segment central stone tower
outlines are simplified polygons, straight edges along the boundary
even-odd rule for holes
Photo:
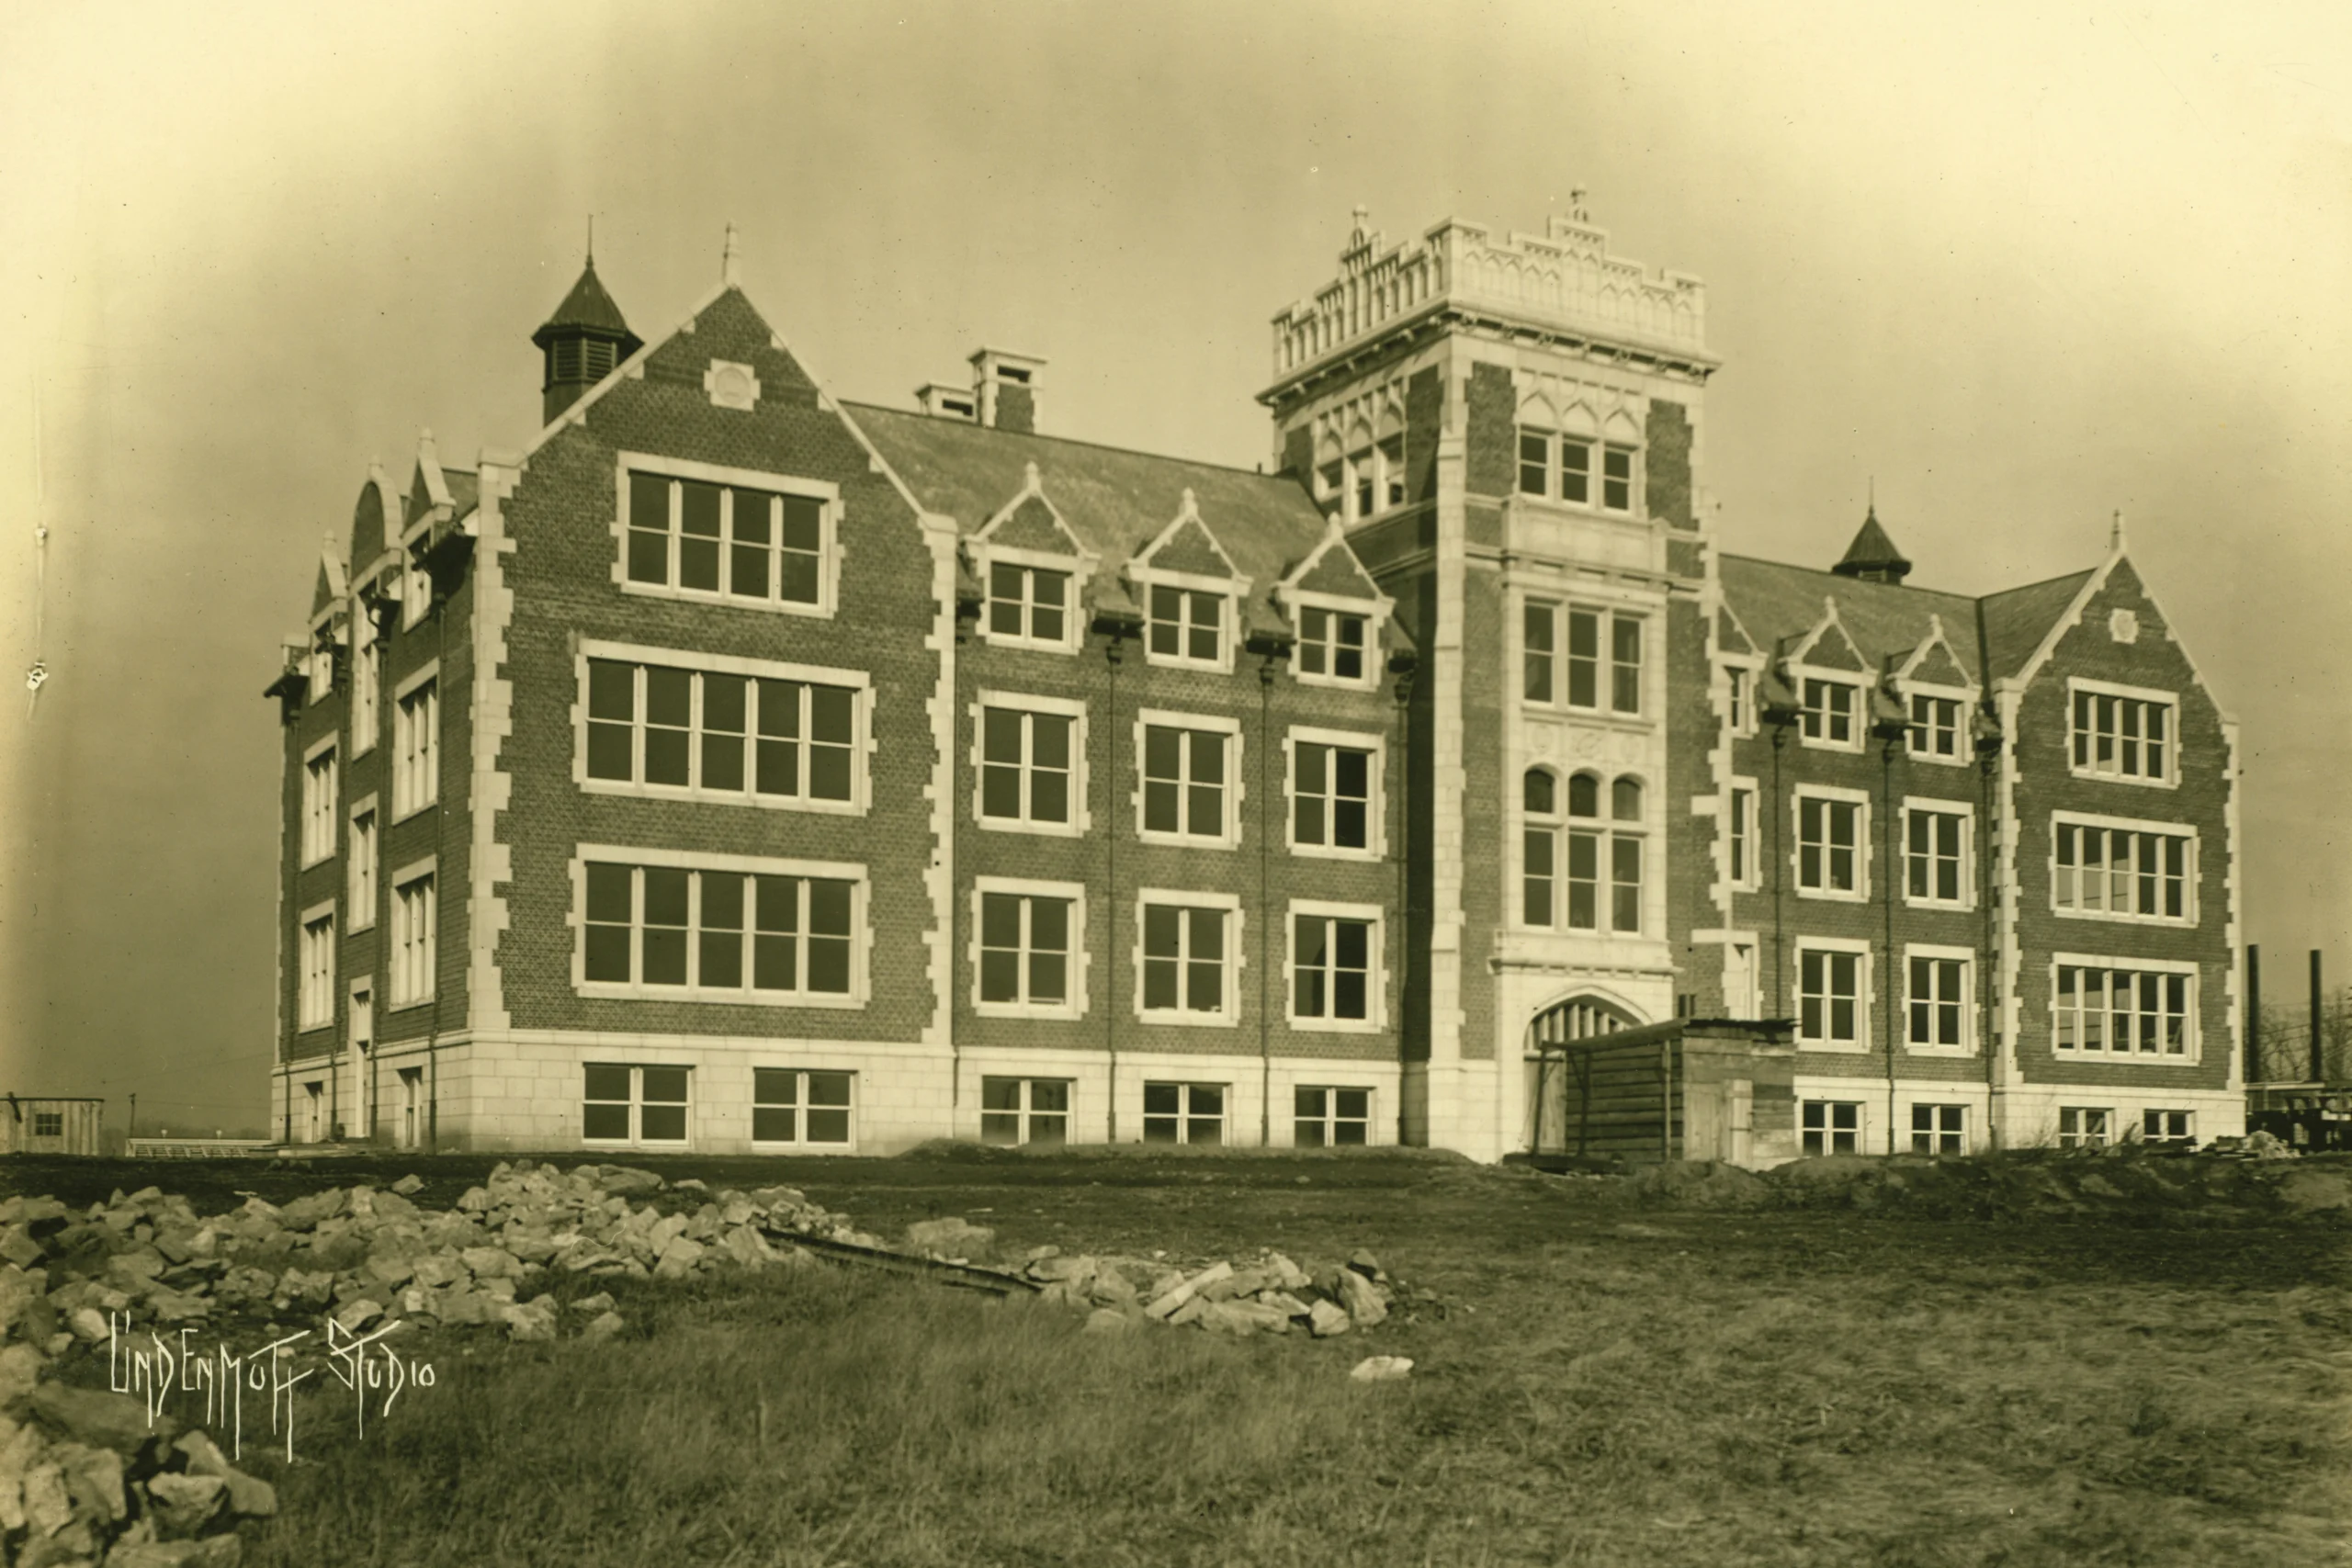
[[[1543,1043],[1671,1018],[1690,987],[1678,980],[1698,907],[1671,840],[1690,840],[1692,798],[1709,792],[1711,542],[1697,489],[1704,384],[1717,364],[1704,350],[1704,294],[1699,280],[1617,257],[1581,210],[1507,239],[1453,220],[1391,246],[1359,210],[1335,280],[1273,318],[1273,382],[1259,396],[1272,413],[1277,460],[1340,520],[1421,651],[1408,702],[1405,1136],[1490,1158],[1529,1145],[1531,1064]]]

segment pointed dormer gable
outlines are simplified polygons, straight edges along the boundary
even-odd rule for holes
[[[1138,569],[1156,573],[1234,581],[1243,584],[1240,592],[1247,592],[1246,584],[1230,558],[1200,516],[1194,493],[1189,487],[1182,491],[1179,513],[1171,522],[1131,560],[1130,576]]]
[[[318,572],[315,579],[311,613],[313,623],[334,613],[346,600],[349,591],[349,577],[345,565],[339,553],[336,541],[330,536],[322,544]]]
[[[1194,491],[1185,488],[1175,517],[1126,564],[1125,574],[1145,611],[1147,659],[1151,662],[1230,671],[1242,639],[1255,630],[1284,635],[1263,608],[1250,605],[1251,580],[1241,574],[1199,513]]]
[[[1787,649],[1782,660],[1792,668],[1801,667],[1822,671],[1849,671],[1867,675],[1874,666],[1865,658],[1840,619],[1835,597],[1825,599],[1823,617],[1806,633]]]
[[[380,461],[372,461],[355,503],[349,539],[348,558],[355,578],[365,579],[375,563],[399,545],[403,512],[401,502],[392,492]]]
[[[1276,593],[1287,603],[1308,595],[1388,603],[1346,542],[1344,527],[1334,518],[1313,550],[1276,584]]]
[[[963,546],[977,599],[985,602],[980,619],[983,636],[991,642],[1074,653],[1080,645],[1086,623],[1087,587],[1097,564],[1044,490],[1036,463],[1025,464],[1023,487]]]
[[[971,546],[1074,558],[1090,557],[1057,509],[1045,492],[1036,463],[1026,464],[1023,488],[972,537]]]
[[[437,446],[430,428],[420,432],[415,462],[402,516],[403,531],[429,514],[450,508],[453,503],[447,482],[437,457]]]
[[[1948,638],[1940,615],[1931,615],[1927,637],[1892,670],[1892,683],[1899,690],[1906,691],[1913,687],[1933,687],[1947,691],[1974,693],[1978,683]]]
[[[1275,585],[1273,596],[1291,618],[1286,630],[1293,643],[1291,667],[1294,677],[1304,683],[1363,688],[1375,684],[1383,667],[1384,633],[1394,602],[1379,589],[1347,543],[1345,526],[1334,516],[1315,547]]]

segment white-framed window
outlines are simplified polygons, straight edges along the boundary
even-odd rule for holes
[[[1230,669],[1233,612],[1231,585],[1214,588],[1153,582],[1147,584],[1148,621],[1146,648],[1148,662],[1222,670]]]
[[[692,1070],[686,1066],[591,1063],[583,1066],[582,1142],[590,1145],[684,1146],[688,1140]]]
[[[1973,1049],[1974,953],[1969,948],[1908,944],[1905,951],[1905,1004],[1907,1043],[1913,1051],[1962,1053]]]
[[[1760,883],[1758,837],[1758,790],[1753,780],[1736,779],[1728,791],[1726,818],[1730,884],[1736,890],[1754,890]]]
[[[1905,803],[1905,899],[1910,905],[1966,908],[1973,904],[1973,808],[1962,803],[1907,799]]]
[[[2058,1146],[2063,1149],[2076,1148],[2098,1148],[2107,1146],[2112,1137],[2113,1111],[2111,1108],[2080,1107],[2061,1107],[2058,1112]]]
[[[1138,952],[1136,956],[1137,1015],[1146,1022],[1229,1025],[1238,1019],[1238,976],[1241,918],[1238,897],[1227,894],[1146,889],[1137,897]]]
[[[976,1011],[984,1016],[1076,1018],[1086,1011],[1085,960],[1081,943],[1085,926],[1085,891],[1082,884],[981,876],[975,879],[973,926]]]
[[[371,795],[356,804],[351,813],[348,849],[347,920],[351,931],[368,929],[376,923],[379,863],[377,797]]]
[[[1228,1086],[1222,1084],[1147,1080],[1143,1089],[1142,1137],[1145,1143],[1219,1145],[1226,1142],[1226,1122]]]
[[[1380,907],[1293,899],[1289,907],[1292,940],[1288,989],[1291,998],[1290,1019],[1295,1028],[1369,1031],[1383,1023],[1382,981],[1384,941]]]
[[[1811,1100],[1802,1102],[1801,1131],[1803,1155],[1816,1156],[1859,1154],[1861,1150],[1864,1106],[1861,1101]]]
[[[866,672],[675,651],[605,642],[582,642],[579,658],[579,733],[575,779],[587,792],[696,799],[803,810],[860,813],[868,806],[872,692]]]
[[[1293,661],[1294,673],[1304,683],[1359,687],[1369,685],[1377,674],[1373,617],[1363,613],[1313,604],[1301,604],[1295,608],[1297,637]]]
[[[436,981],[437,907],[435,863],[431,860],[403,868],[393,875],[389,986],[390,1007],[397,1009],[430,1002],[435,996]]]
[[[985,829],[1077,836],[1091,826],[1087,804],[1086,705],[1082,700],[1050,698],[983,690],[976,705],[976,770],[975,820]]]
[[[1799,1043],[1812,1049],[1854,1051],[1868,1049],[1871,955],[1868,942],[1849,939],[1799,938],[1796,952],[1799,1007]]]
[[[305,705],[314,705],[326,699],[333,693],[335,654],[334,642],[315,643],[304,660],[306,682]]]
[[[1385,852],[1382,801],[1384,744],[1380,737],[1349,732],[1295,728],[1288,732],[1291,848],[1297,853],[1312,856],[1376,859]]]
[[[1801,682],[1802,704],[1800,731],[1802,744],[1829,749],[1860,750],[1864,740],[1860,686],[1853,682],[1805,675]]]
[[[1643,710],[1645,618],[1637,613],[1609,610],[1531,598],[1522,606],[1522,696],[1528,704],[1637,716]]]
[[[981,1088],[981,1136],[984,1143],[1004,1145],[1064,1145],[1069,1139],[1071,1080],[1038,1077],[983,1077]]]
[[[991,557],[988,566],[988,602],[984,630],[989,642],[1064,651],[1076,649],[1080,625],[1075,589],[1076,576],[1067,566],[1057,568]]]
[[[2137,1060],[2186,1065],[2199,1059],[2196,1010],[2198,971],[2195,964],[2060,954],[2053,963],[2053,1047],[2060,1055],[2116,1060]]]
[[[625,592],[688,598],[796,614],[831,615],[836,597],[839,489],[831,483],[624,452],[618,459],[618,559],[615,578]]]
[[[37,1111],[33,1113],[32,1135],[37,1138],[62,1138],[64,1134],[64,1113],[61,1111]]]
[[[1137,799],[1139,834],[1145,841],[1231,848],[1238,843],[1242,738],[1236,719],[1146,709],[1138,713],[1136,728],[1142,785]]]
[[[798,1147],[845,1150],[854,1145],[854,1074],[848,1072],[755,1066],[752,1136],[754,1145],[770,1148]]]
[[[302,791],[302,824],[300,863],[306,867],[332,857],[337,850],[337,824],[340,812],[336,742],[332,736],[313,745],[305,754]]]
[[[2187,1110],[2151,1109],[2144,1109],[2142,1115],[2141,1141],[2145,1145],[2193,1147],[2197,1141],[2194,1129],[2194,1112]]]
[[[2177,825],[2061,814],[2053,816],[2052,909],[2063,915],[2123,920],[2190,925],[2196,923],[2197,832]]]
[[[439,774],[437,662],[404,679],[395,696],[394,750],[392,773],[393,819],[397,821],[438,802]]]
[[[1967,1108],[1964,1104],[1934,1104],[1915,1102],[1911,1108],[1911,1151],[1921,1156],[1962,1155],[1968,1153]]]
[[[1294,1089],[1294,1147],[1358,1146],[1368,1143],[1371,1120],[1372,1090],[1366,1088],[1330,1086],[1299,1086]]]
[[[1580,771],[1562,782],[1549,767],[1531,768],[1522,779],[1521,919],[1529,927],[1637,935],[1643,928],[1645,876],[1645,792],[1642,781],[1628,774],[1605,784],[1598,774]]]
[[[1731,735],[1739,738],[1752,737],[1758,732],[1758,716],[1756,705],[1756,671],[1747,665],[1735,664],[1725,667],[1727,692],[1726,723]]]
[[[354,615],[353,691],[351,711],[351,754],[356,757],[367,754],[376,747],[380,721],[380,694],[383,644],[378,633],[376,619],[368,601],[356,601]]]
[[[1618,513],[1630,513],[1634,509],[1638,448],[1632,444],[1600,440],[1578,434],[1561,434],[1522,425],[1518,437],[1518,492]]]
[[[859,865],[582,844],[574,867],[579,945],[575,950],[574,987],[583,995],[637,998],[669,998],[820,1007],[860,1007],[865,998],[866,872]]]
[[[1869,825],[1870,801],[1862,792],[1810,789],[1798,792],[1792,803],[1796,818],[1796,883],[1800,897],[1861,901],[1868,897]]]
[[[1968,743],[1965,697],[1928,692],[1913,692],[1909,697],[1910,724],[1905,735],[1908,753],[1913,759],[1949,763],[1967,761],[1971,749]]]
[[[304,1031],[325,1027],[334,1021],[336,931],[334,902],[329,900],[303,912],[300,923],[300,964],[298,1006],[298,1028]]]
[[[2177,699],[2174,694],[2081,680],[2069,681],[2071,720],[2071,768],[2076,775],[2166,786],[2177,782]]]

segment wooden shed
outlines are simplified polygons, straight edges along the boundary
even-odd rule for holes
[[[105,1100],[98,1099],[65,1098],[29,1099],[8,1094],[0,1113],[0,1154],[28,1154],[96,1156],[103,1153],[102,1135]]]
[[[1610,1159],[1645,1164],[1677,1160],[1720,1160],[1757,1169],[1796,1158],[1799,1149],[1793,1082],[1795,1052],[1792,1024],[1785,1021],[1676,1021],[1544,1044],[1528,1061],[1530,1078],[1528,1145],[1532,1159]]]

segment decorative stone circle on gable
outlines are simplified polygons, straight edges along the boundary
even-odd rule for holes
[[[2112,611],[2109,618],[2109,631],[2112,640],[2120,644],[2134,644],[2141,629],[2136,613],[2127,608],[2119,608]]]
[[[713,406],[749,412],[755,407],[760,389],[755,373],[748,365],[714,359],[707,369],[703,383]]]

